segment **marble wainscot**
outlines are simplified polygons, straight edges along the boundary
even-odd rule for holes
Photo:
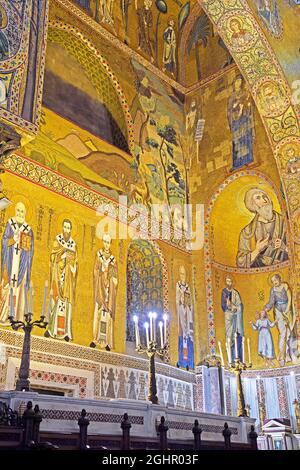
[[[78,419],[83,408],[87,411],[87,416],[91,422],[88,431],[89,435],[121,435],[120,422],[126,411],[132,424],[131,435],[143,438],[157,438],[156,426],[160,421],[161,416],[165,416],[168,427],[169,425],[168,437],[172,439],[189,440],[193,439],[192,429],[195,419],[198,419],[202,430],[202,439],[206,441],[223,441],[222,433],[225,420],[232,432],[232,442],[247,443],[251,425],[255,423],[255,419],[247,418],[241,418],[182,410],[156,405],[143,401],[120,399],[94,400],[52,396],[30,392],[5,391],[0,393],[0,401],[6,402],[12,409],[22,413],[29,400],[39,405],[43,418],[41,425],[41,431],[49,432],[72,433],[78,432]]]

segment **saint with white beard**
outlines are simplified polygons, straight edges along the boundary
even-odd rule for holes
[[[31,271],[34,249],[34,240],[33,231],[26,221],[26,208],[22,202],[18,202],[15,207],[15,216],[8,220],[2,239],[2,247],[1,264],[2,274],[0,300],[0,323],[7,323],[9,311],[10,295],[12,288],[15,316],[15,320],[23,321],[25,302],[25,290],[28,290],[30,286]]]
[[[260,188],[252,188],[246,192],[244,201],[246,208],[255,215],[251,222],[243,228],[240,234],[237,258],[237,266],[243,268],[249,268],[262,267],[274,265],[287,260],[288,254],[286,232],[286,228],[283,216],[273,209],[273,204],[268,194]]]

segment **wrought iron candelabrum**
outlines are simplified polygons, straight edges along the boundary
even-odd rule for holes
[[[238,358],[239,357],[235,358],[234,362],[229,364],[229,370],[234,373],[236,377],[237,391],[237,416],[240,417],[247,417],[248,415],[247,409],[245,404],[245,400],[243,391],[242,382],[241,378],[242,372],[252,367],[252,365],[250,362],[247,364],[242,361]]]
[[[160,334],[160,347],[158,344],[156,337],[156,324],[157,314],[154,312],[150,312],[149,315],[150,324],[147,321],[144,325],[146,333],[146,346],[141,345],[138,321],[138,317],[136,314],[133,318],[135,326],[136,350],[139,354],[147,354],[149,361],[149,385],[148,400],[154,404],[158,404],[156,377],[155,364],[155,357],[156,355],[164,359],[167,352],[167,325],[168,315],[164,314],[163,316],[163,320],[158,323]],[[149,325],[151,330],[149,332]]]
[[[140,344],[136,349],[136,351],[141,354],[145,354],[146,353],[149,359],[149,377],[148,381],[149,383],[148,400],[152,402],[152,404],[158,404],[157,389],[156,379],[155,360],[155,356],[157,355],[163,359],[166,354],[167,348],[166,344],[163,348],[159,348],[156,342],[150,340],[148,347],[144,347]]]
[[[29,311],[27,308],[27,295],[25,290],[25,308],[24,321],[19,320],[15,320],[15,316],[13,300],[13,293],[11,288],[10,297],[10,311],[8,319],[13,330],[23,329],[24,333],[23,347],[18,379],[16,382],[16,391],[30,391],[30,385],[29,377],[30,369],[31,336],[32,329],[36,326],[43,329],[47,327],[49,318],[45,316],[45,310],[47,290],[47,283],[45,284],[44,304],[40,319],[33,321],[33,313],[31,313],[33,309],[33,290],[31,286],[30,291],[30,302]]]

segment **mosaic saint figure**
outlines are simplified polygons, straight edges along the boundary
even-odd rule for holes
[[[240,293],[233,287],[233,281],[231,277],[227,276],[225,280],[226,286],[223,288],[221,296],[221,307],[224,313],[225,323],[225,327],[226,343],[230,342],[231,353],[231,357],[235,357],[235,339],[237,333],[238,335],[238,355],[242,360],[241,344],[242,336],[244,336],[243,309],[243,305]]]
[[[52,293],[52,302],[48,329],[45,333],[46,338],[50,336],[57,339],[64,339],[67,341],[72,340],[72,317],[75,298],[76,283],[78,270],[78,264],[77,245],[71,236],[72,228],[72,221],[65,219],[62,225],[62,233],[57,236],[54,242],[50,258],[50,286]]]
[[[254,330],[258,331],[258,353],[265,361],[266,367],[275,366],[273,359],[275,359],[275,353],[273,340],[271,331],[269,330],[276,325],[277,321],[271,322],[265,310],[258,313],[258,317],[255,323],[251,321],[249,322]]]
[[[273,115],[280,114],[287,106],[284,94],[279,84],[273,81],[269,80],[260,86],[257,93],[258,105],[261,111],[265,115]]]
[[[296,320],[296,315],[293,308],[292,299],[292,293],[288,283],[284,282],[279,274],[275,274],[271,279],[273,285],[271,289],[268,303],[265,305],[264,310],[266,312],[273,310],[275,320],[276,320],[279,333],[279,342],[278,344],[279,354],[278,358],[280,366],[284,366],[286,362],[295,362],[299,356],[297,341]]]
[[[242,76],[238,75],[233,84],[233,92],[229,98],[228,105],[228,119],[229,125],[232,135],[232,169],[235,170],[245,165],[247,165],[253,162],[253,148],[254,130],[253,107],[249,92],[245,88]]]
[[[111,251],[111,236],[106,232],[103,236],[103,248],[97,251],[94,268],[94,306],[93,340],[90,344],[91,347],[96,347],[97,343],[109,350],[113,347],[113,330],[116,307],[116,299],[118,280],[117,262]]]
[[[9,43],[6,35],[4,31],[3,30],[7,23],[7,16],[5,11],[3,7],[0,6],[0,60],[5,60],[9,55]]]
[[[131,1],[129,0],[120,0],[120,5],[122,21],[123,23],[125,36],[124,41],[127,45],[129,42],[128,33],[129,17],[129,13],[128,15],[129,9],[129,5],[130,7]]]
[[[299,173],[300,171],[300,156],[299,152],[297,153],[296,149],[292,146],[287,148],[285,153],[287,160],[288,158],[286,169],[288,173],[292,174]]]
[[[90,0],[75,0],[76,3],[84,9],[88,11],[89,13],[91,9],[90,4]]]
[[[186,271],[184,266],[180,266],[179,273],[180,280],[176,283],[176,305],[178,321],[178,352],[179,356],[178,363],[179,367],[194,369],[194,343],[193,310],[191,290],[186,280]]]
[[[163,34],[164,45],[163,54],[163,71],[167,71],[174,75],[176,70],[176,51],[177,43],[175,31],[174,26],[175,28],[175,21],[172,19],[170,19],[168,25]]]
[[[154,61],[153,52],[153,48],[150,35],[153,25],[153,17],[151,9],[153,1],[151,0],[144,0],[144,3],[143,7],[138,8],[137,11],[139,29],[138,30],[138,50],[142,50],[146,54],[149,56],[152,62]]]
[[[100,8],[101,22],[103,22],[112,25],[114,24],[113,13],[114,0],[99,0],[100,2]]]
[[[242,23],[238,18],[234,18],[229,21],[229,28],[231,32],[231,36],[230,38],[231,44],[234,49],[241,48],[246,46],[251,42],[252,38],[252,36],[250,32],[245,29],[242,25]]]
[[[278,5],[277,4],[277,0],[255,0],[256,5],[258,13],[266,27],[274,36],[280,36],[282,29],[281,22]]]
[[[286,232],[286,228],[283,216],[273,209],[273,204],[268,194],[260,188],[251,188],[245,193],[244,203],[246,207],[254,216],[252,220],[248,225],[244,227],[240,233],[237,257],[237,266],[241,268],[252,268],[270,266],[288,260],[288,254]]]
[[[13,290],[13,299],[14,303],[15,319],[21,321],[23,320],[25,301],[25,290],[29,290],[31,279],[31,273],[34,250],[34,237],[32,229],[26,221],[26,210],[25,206],[22,202],[18,202],[15,207],[15,216],[8,220],[3,234],[2,241],[1,266],[2,274],[0,300],[0,323],[7,323],[9,313],[9,309],[11,289]]]

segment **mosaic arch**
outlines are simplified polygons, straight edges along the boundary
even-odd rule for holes
[[[265,127],[276,161],[282,181],[283,189],[285,193],[292,231],[294,256],[293,257],[295,277],[294,288],[298,311],[300,307],[300,247],[297,235],[300,231],[299,207],[300,203],[300,186],[299,173],[300,169],[291,167],[291,162],[295,157],[300,155],[300,128],[296,111],[292,103],[292,94],[277,58],[267,40],[265,35],[254,16],[246,0],[197,0],[216,28],[247,82]]]
[[[207,305],[208,335],[209,354],[216,355],[216,340],[215,317],[215,311],[213,297],[213,267],[218,267],[218,263],[215,263],[213,256],[210,235],[211,217],[214,207],[215,202],[224,190],[232,183],[236,180],[245,176],[256,177],[265,182],[274,193],[280,205],[281,210],[285,219],[285,209],[281,194],[271,180],[264,174],[257,171],[249,170],[244,170],[233,174],[222,183],[209,202],[205,217],[204,257],[205,263],[205,281]],[[274,265],[262,268],[254,268],[248,269],[242,268],[226,267],[222,265],[221,268],[224,272],[238,273],[247,275],[264,272],[274,272],[275,268]],[[276,270],[290,265],[290,260],[276,265]]]
[[[134,343],[135,339],[134,325],[132,319],[133,315],[138,314],[140,319],[139,325],[140,331],[144,330],[144,322],[148,320],[148,312],[152,310],[161,313],[168,312],[168,281],[167,266],[161,251],[156,243],[151,242],[144,240],[136,240],[131,243],[128,250],[127,259],[127,304],[126,337],[126,341]]]
[[[18,130],[23,132],[27,140],[33,137],[38,131],[41,111],[46,42],[48,21],[48,0],[24,0],[20,1],[0,1],[0,34],[1,38],[0,61],[0,118],[18,127]]]
[[[107,62],[99,52],[87,38],[77,29],[70,25],[57,21],[51,21],[49,25],[48,36],[48,40],[60,45],[72,56],[78,61],[85,71],[87,76],[98,91],[100,96],[106,96],[107,94],[103,86],[104,82],[110,89],[111,98],[107,96],[110,106],[110,111],[115,119],[127,140],[128,146],[131,153],[133,153],[134,147],[133,123],[126,98],[123,92],[120,84]]]

